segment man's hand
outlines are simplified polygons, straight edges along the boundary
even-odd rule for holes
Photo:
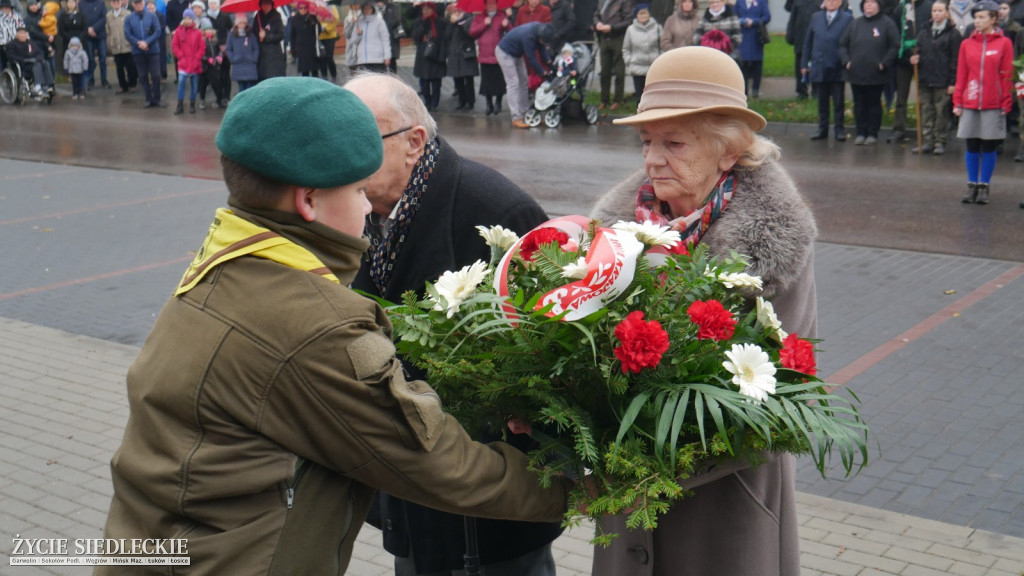
[[[95,37],[97,36],[93,28],[91,27],[90,26],[87,30],[88,35],[91,37]]]
[[[140,50],[144,52],[148,51],[149,46],[147,42],[143,40],[139,40],[137,44]]]

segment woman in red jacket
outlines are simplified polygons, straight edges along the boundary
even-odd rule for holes
[[[195,113],[198,77],[202,72],[202,58],[207,48],[202,34],[196,25],[194,12],[190,9],[186,9],[183,14],[182,22],[173,34],[172,49],[177,62],[178,70],[178,100],[175,115],[183,114],[183,104],[186,79],[190,82],[190,113]]]
[[[1006,137],[1005,115],[1010,111],[1014,94],[1012,85],[1013,65],[1013,45],[996,26],[998,15],[998,4],[992,0],[981,0],[972,9],[975,30],[960,46],[958,58],[957,77],[953,98],[953,113],[960,117],[958,137],[966,139],[965,161],[968,175],[968,192],[962,199],[963,203],[987,204],[989,200],[989,185],[996,161],[998,144]]]

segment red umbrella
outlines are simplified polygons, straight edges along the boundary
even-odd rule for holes
[[[485,4],[484,0],[457,0],[457,7],[464,12],[471,13],[481,13],[485,12]],[[497,0],[497,8],[499,11],[504,10],[513,6],[515,0]]]
[[[221,6],[221,11],[228,13],[238,13],[242,12],[247,13],[256,12],[260,10],[260,0],[224,0]],[[273,0],[275,8],[289,5],[294,0]]]

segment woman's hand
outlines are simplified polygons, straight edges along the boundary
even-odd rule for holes
[[[963,111],[961,107],[954,107],[953,110],[953,114],[958,117],[960,117]]]
[[[514,434],[524,434],[528,435],[532,434],[532,427],[526,420],[512,417],[508,420],[507,425],[510,431]]]
[[[919,63],[920,59],[920,55],[916,54],[915,54],[910,57],[909,61],[912,65],[916,65]]]

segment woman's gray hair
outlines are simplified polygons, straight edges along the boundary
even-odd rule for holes
[[[423,126],[426,130],[428,141],[432,141],[437,135],[437,123],[426,108],[422,100],[415,91],[395,74],[365,71],[360,71],[353,76],[351,80],[370,79],[379,77],[393,79],[395,82],[388,82],[389,89],[386,96],[389,109],[394,110],[400,120],[401,126]]]
[[[697,114],[701,131],[708,137],[710,142],[716,149],[719,157],[735,154],[739,156],[736,165],[736,169],[752,169],[758,167],[768,160],[778,160],[781,156],[781,150],[775,143],[759,135],[742,119],[736,117],[712,113]]]

